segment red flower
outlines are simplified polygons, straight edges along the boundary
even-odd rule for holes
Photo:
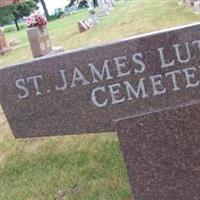
[[[27,17],[26,23],[29,27],[42,26],[47,24],[47,22],[46,18],[38,13],[36,13],[32,15],[28,18]]]

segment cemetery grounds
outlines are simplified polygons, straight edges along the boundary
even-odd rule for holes
[[[131,192],[128,181],[117,137],[115,133],[90,134],[74,136],[60,136],[48,138],[21,139],[19,140],[15,139],[12,134],[2,110],[0,112],[0,200],[81,200],[131,200]],[[103,17],[98,25],[94,28],[86,32],[79,34],[77,26],[77,22],[88,17],[86,9],[67,17],[48,23],[48,30],[53,46],[63,46],[65,50],[77,49],[104,43],[111,42],[142,33],[154,31],[199,21],[200,17],[192,12],[191,8],[178,4],[178,0],[134,0],[130,1],[119,1],[116,7],[109,16]],[[7,40],[16,39],[21,43],[13,48],[12,52],[0,57],[0,67],[2,68],[9,64],[13,64],[31,59],[31,52],[26,34],[26,29],[19,32],[12,32],[6,33]]]

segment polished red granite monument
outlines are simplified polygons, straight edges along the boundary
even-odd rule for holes
[[[29,137],[85,133],[113,131],[112,121],[118,119],[168,107],[200,98],[200,23],[143,35],[127,39],[114,43],[65,53],[47,58],[42,58],[23,63],[0,70],[0,101],[9,122],[11,128],[16,137]]]
[[[129,178],[135,200],[198,200],[200,197],[200,118],[200,102],[193,102],[176,108],[172,108],[165,110],[157,111],[118,121],[116,127],[120,141],[124,158],[127,168]]]

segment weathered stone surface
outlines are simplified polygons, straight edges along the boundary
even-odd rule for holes
[[[130,116],[186,102],[200,98],[200,23],[187,26],[153,33],[131,38],[111,44],[86,49],[63,53],[59,55],[51,57],[38,59],[6,68],[0,71],[0,101],[12,129],[16,137],[30,137],[52,135],[84,133],[110,131],[114,130],[112,124],[112,120]]]
[[[2,28],[0,28],[0,49],[2,49],[8,46],[7,42],[6,41],[4,32]]]
[[[52,51],[52,47],[48,32],[46,26],[39,27],[37,26],[35,27],[34,27],[27,29],[27,33],[31,49],[33,57],[34,58],[40,57],[46,55]]]
[[[87,31],[90,27],[89,24],[88,24],[83,20],[81,21],[79,21],[78,24],[78,28],[80,33]]]
[[[104,0],[97,0],[100,13],[100,16],[105,16],[109,14],[109,10],[108,6]]]
[[[134,197],[135,200],[198,200],[200,197],[200,118],[200,101],[196,104],[185,105],[183,107],[150,113],[146,115],[142,115],[135,117],[118,121],[116,127],[120,140],[121,145]]]
[[[11,51],[11,47],[10,46],[6,41],[5,35],[3,30],[4,29],[0,28],[0,55],[2,55],[10,51]]]

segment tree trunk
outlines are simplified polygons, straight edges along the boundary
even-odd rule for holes
[[[20,27],[19,27],[17,19],[15,17],[14,21],[18,32],[19,30],[20,32]]]
[[[44,0],[40,0],[41,3],[45,14],[46,18],[49,19],[49,15],[48,10],[46,6],[46,4]]]
[[[14,17],[14,21],[17,31],[20,31],[20,28],[18,24],[18,20],[16,16],[16,13],[14,12],[12,13]]]
[[[98,5],[97,0],[93,0],[94,7],[97,7]]]

